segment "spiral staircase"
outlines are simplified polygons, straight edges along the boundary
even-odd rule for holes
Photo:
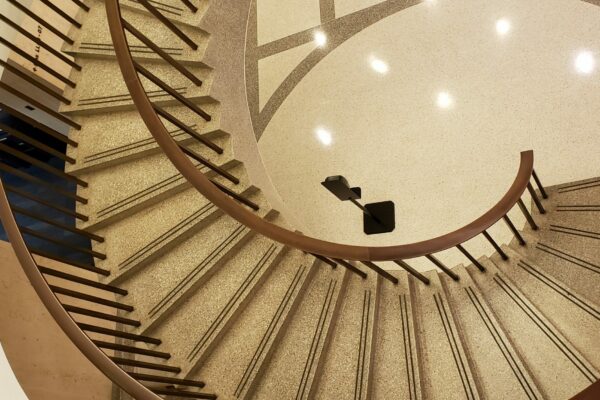
[[[514,184],[493,209],[460,230],[423,242],[386,248],[351,246],[325,242],[294,232],[250,180],[232,150],[230,133],[220,129],[220,103],[210,95],[215,70],[202,62],[211,34],[197,27],[210,3],[203,0],[85,0],[73,22],[61,55],[73,57],[65,91],[58,93],[34,80],[29,82],[62,102],[59,113],[16,91],[11,92],[70,127],[68,139],[2,100],[2,109],[67,145],[65,156],[36,140],[29,143],[65,161],[64,169],[47,165],[9,147],[0,149],[69,183],[74,191],[50,187],[77,206],[73,212],[17,185],[0,184],[1,220],[22,266],[45,306],[76,346],[119,388],[119,398],[280,399],[593,399],[600,395],[600,177],[544,188],[533,166],[533,151],[522,152]],[[501,220],[514,235],[512,243],[497,243],[487,230]],[[468,241],[476,237],[485,239],[494,251],[491,257],[470,254]],[[465,263],[448,267],[436,253],[452,248],[464,255]],[[36,187],[48,184],[3,163],[2,170]],[[425,257],[435,269],[419,273],[409,263],[412,258]],[[31,243],[32,237],[58,246],[54,252],[42,250]],[[66,223],[45,216],[43,206],[67,216]],[[528,223],[521,229],[514,225],[514,214],[522,214]],[[395,261],[398,270],[383,270],[378,261]],[[27,139],[26,133],[0,125],[9,134]],[[62,235],[43,233],[48,226],[66,233]],[[38,222],[35,227],[23,225],[23,216]],[[31,200],[26,208],[17,199]]]

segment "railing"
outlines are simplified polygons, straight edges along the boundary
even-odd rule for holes
[[[171,355],[157,350],[117,343],[116,338],[156,346],[162,344],[159,339],[88,322],[77,322],[75,315],[137,327],[141,322],[122,315],[133,311],[133,306],[122,302],[127,290],[82,276],[78,271],[108,276],[110,272],[95,266],[93,258],[102,259],[106,256],[87,247],[76,246],[67,241],[60,241],[41,231],[18,225],[15,213],[93,241],[103,241],[102,237],[10,203],[8,194],[27,199],[76,220],[87,221],[87,216],[38,196],[20,187],[5,185],[0,178],[0,218],[19,261],[34,289],[56,322],[83,354],[114,383],[138,400],[158,400],[160,394],[194,398],[215,399],[215,395],[184,390],[171,386],[202,388],[203,382],[125,370],[130,367],[177,374],[181,368],[157,362],[143,361],[130,357],[135,354],[167,360]],[[392,260],[427,285],[429,280],[412,268],[405,260],[423,256],[453,279],[459,278],[433,254],[454,246],[483,272],[485,268],[464,248],[463,242],[482,234],[503,257],[507,257],[486,230],[502,218],[522,245],[525,241],[508,216],[508,212],[517,204],[533,230],[538,228],[521,198],[525,190],[529,191],[536,206],[541,213],[545,212],[541,201],[530,182],[533,178],[543,198],[547,196],[533,168],[533,151],[523,152],[516,178],[504,197],[491,209],[475,221],[456,231],[427,241],[401,246],[379,247],[351,246],[323,241],[281,228],[259,217],[239,204],[257,211],[257,205],[223,185],[202,175],[188,157],[204,165],[234,184],[240,182],[237,178],[172,139],[161,122],[162,118],[177,126],[217,153],[223,153],[222,149],[201,137],[197,132],[149,100],[139,78],[138,72],[208,121],[211,116],[179,94],[132,59],[124,31],[131,34],[198,86],[203,84],[194,74],[121,17],[118,0],[105,0],[117,57],[133,99],[150,132],[177,168],[201,193],[235,219],[270,238],[312,254],[332,267],[341,265],[365,279],[368,275],[347,260],[354,260],[394,283],[397,279],[372,261]],[[10,155],[74,185],[84,187],[88,184],[76,177],[0,143],[0,151]],[[42,186],[60,196],[85,204],[87,199],[0,162],[0,170],[34,185]],[[50,138],[69,146],[77,146],[76,142],[19,111],[0,99],[2,109],[43,132]],[[11,127],[0,123],[0,129],[50,155],[72,165],[76,161],[62,152]],[[36,238],[87,256],[91,261],[87,263],[68,260],[60,254],[34,249],[27,244],[23,235]],[[67,105],[71,102],[63,94],[24,73],[9,63],[0,60],[0,65],[25,81]],[[7,85],[2,85],[4,89],[75,129],[81,128],[77,123]],[[80,66],[62,53],[53,49],[0,14],[1,20],[73,68],[81,70]],[[76,83],[3,39],[3,44],[69,86],[76,87]],[[197,45],[167,19],[146,0],[140,0],[140,4],[193,49]],[[16,0],[7,0],[67,43],[73,43],[72,39],[23,6]],[[50,277],[119,297],[118,301],[49,282]],[[60,299],[66,297],[114,309],[114,314],[76,305],[63,303]],[[32,254],[67,263],[68,272],[38,264]],[[81,24],[63,13],[48,0],[39,0],[78,29]],[[597,393],[599,387],[597,383],[581,395],[582,400]],[[125,353],[129,357],[109,356],[102,349]],[[113,337],[116,342],[94,339],[93,335]],[[194,13],[198,9],[188,0],[181,0]],[[71,0],[86,12],[90,10],[79,0]],[[172,385],[167,387],[147,386],[140,382]]]
[[[77,143],[67,136],[30,116],[9,98],[0,96],[0,109],[12,119],[0,122],[0,130],[4,136],[0,142],[0,220],[19,262],[32,286],[50,314],[69,338],[88,359],[115,384],[134,398],[142,400],[161,400],[163,396],[170,396],[203,399],[216,399],[216,395],[197,391],[205,386],[201,381],[176,378],[182,369],[165,363],[172,355],[156,350],[162,340],[132,332],[132,327],[139,327],[142,323],[128,315],[135,308],[125,302],[127,290],[93,279],[97,275],[108,277],[111,271],[97,267],[94,261],[107,259],[106,255],[92,249],[91,242],[104,242],[104,237],[76,227],[76,221],[89,221],[88,216],[76,211],[76,203],[87,204],[87,199],[77,194],[77,188],[87,187],[88,183],[76,176],[64,171],[64,164],[74,164],[75,160],[64,152],[67,146],[77,147]],[[81,130],[81,126],[66,115],[46,105],[20,90],[18,85],[31,85],[65,104],[71,103],[63,92],[9,61],[0,60],[0,65],[16,77],[16,85],[0,82],[0,89],[73,129]],[[80,66],[67,55],[44,42],[4,15],[0,14],[1,22],[67,65],[70,69],[81,70]],[[77,83],[5,38],[0,38],[0,44],[68,86],[75,88]],[[75,43],[70,37],[50,24],[48,20],[22,5],[18,0],[6,0],[12,5],[68,44]],[[76,29],[82,25],[48,0],[38,0]],[[81,10],[89,11],[88,7],[79,0],[72,0]],[[48,260],[59,262],[58,266],[48,266]]]
[[[510,219],[507,213],[517,204],[533,229],[537,229],[535,222],[521,199],[524,192],[528,190],[540,212],[545,213],[542,203],[530,182],[533,178],[543,198],[548,197],[533,168],[534,160],[532,151],[522,152],[520,165],[515,180],[503,198],[492,208],[476,220],[453,232],[428,240],[410,244],[382,247],[354,246],[325,241],[303,235],[276,225],[260,217],[240,204],[240,198],[232,196],[196,169],[187,152],[170,136],[160,117],[170,120],[152,103],[147,95],[139,74],[154,81],[150,75],[133,59],[129,46],[126,31],[131,33],[145,44],[187,77],[192,75],[180,62],[159,52],[159,47],[134,29],[121,15],[119,0],[106,0],[106,9],[115,52],[124,78],[133,100],[148,129],[164,152],[179,171],[199,192],[233,218],[257,232],[278,242],[314,255],[323,260],[327,259],[348,268],[362,277],[367,275],[346,260],[358,261],[392,282],[397,283],[396,279],[377,266],[373,261],[393,261],[428,285],[428,279],[410,266],[405,260],[420,257],[425,257],[438,268],[456,280],[459,278],[433,254],[455,247],[483,272],[484,268],[464,247],[464,243],[476,236],[481,235],[500,253],[503,258],[508,258],[487,230],[502,218],[521,244],[526,243]],[[189,102],[179,96],[178,100],[200,115],[204,114],[194,106],[188,106]]]
[[[81,276],[76,270],[84,270],[108,276],[110,272],[93,266],[70,263],[73,272],[67,272],[37,264],[22,234],[31,233],[18,224],[14,215],[15,207],[11,207],[4,184],[0,178],[0,219],[18,259],[33,288],[48,311],[68,337],[89,360],[113,382],[136,399],[145,400],[160,400],[159,395],[183,396],[204,399],[216,399],[215,395],[166,387],[147,387],[139,381],[199,388],[205,387],[203,382],[183,379],[160,375],[127,371],[118,365],[176,373],[182,369],[160,363],[154,363],[107,355],[101,349],[113,350],[132,355],[137,354],[166,360],[170,358],[170,354],[149,349],[91,338],[89,334],[94,334],[154,345],[161,345],[161,340],[152,337],[145,336],[90,323],[89,317],[102,321],[108,321],[130,326],[141,326],[139,321],[122,316],[95,310],[94,304],[131,313],[135,309],[126,303],[87,293],[83,291],[47,283],[46,276],[57,278],[84,287],[92,288],[110,295],[127,296],[127,291],[118,287],[101,283]],[[91,303],[92,307],[84,307],[61,303],[58,295]],[[63,261],[62,257],[36,251],[39,255]],[[88,317],[87,322],[78,322],[72,314]]]

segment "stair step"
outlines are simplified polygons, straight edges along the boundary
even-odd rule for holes
[[[110,270],[112,275],[107,278],[112,284],[119,284],[159,258],[165,256],[177,246],[192,237],[203,229],[217,223],[225,229],[234,225],[221,222],[222,211],[192,188],[144,210],[128,218],[119,221],[101,231],[107,238],[104,244],[99,245],[112,255],[102,262],[102,267]],[[261,198],[252,187],[244,186],[239,190],[252,201],[261,202]],[[256,215],[265,216],[269,210],[267,206],[263,201],[262,206],[258,211]],[[217,238],[222,236],[226,231],[220,232],[210,228],[209,232]],[[182,262],[188,262],[190,255],[178,254],[183,257]],[[200,255],[196,249],[190,248],[196,258]],[[172,210],[174,204],[178,204],[177,210]],[[204,237],[205,243],[212,242]],[[145,232],[141,236],[138,232]]]
[[[254,233],[228,216],[222,215],[212,222],[208,222],[200,227],[201,231],[187,239],[182,238],[170,251],[157,250],[159,258],[149,263],[136,273],[125,281],[122,285],[131,289],[130,295],[135,303],[144,330],[148,331],[152,329],[173,312],[200,287],[225,265],[244,246],[254,237]],[[274,211],[269,211],[266,206],[258,214],[271,220],[278,214]]]
[[[129,7],[121,7],[121,13],[123,18],[176,60],[189,64],[204,65],[199,60],[203,60],[208,41],[209,35],[199,28],[179,22],[175,22],[176,26],[185,34],[192,39],[198,47],[195,51],[152,15]],[[115,59],[115,55],[111,36],[109,30],[104,2],[100,0],[88,0],[87,3],[90,9],[83,20],[83,27],[77,33],[74,44],[64,46],[63,51],[72,54],[86,54]],[[136,38],[128,34],[129,46],[132,56],[138,59],[163,59]]]
[[[468,399],[473,400],[481,398],[472,370],[471,364],[463,345],[459,331],[454,320],[453,313],[437,272],[430,271],[423,274],[430,280],[430,285],[425,285],[411,278],[411,289],[414,293],[416,306],[417,338],[422,369],[422,387],[424,399]]]
[[[88,188],[80,189],[80,194],[89,198],[88,204],[78,206],[78,212],[89,216],[89,221],[80,224],[81,228],[97,230],[117,220],[158,202],[191,186],[187,180],[183,177],[164,154],[156,154],[142,159],[130,161],[119,166],[118,170],[108,169],[81,174],[89,184]],[[232,160],[229,146],[223,141],[216,142],[226,147],[226,151],[220,156],[198,144],[194,144],[189,147],[206,157],[209,161],[220,166],[229,172],[239,174],[243,172],[242,166],[236,161]],[[213,171],[202,165],[198,165],[199,170],[236,191],[248,186],[241,183],[237,185],[233,184]]]
[[[172,353],[180,365],[187,365],[185,371],[193,371],[197,369],[214,348],[222,336],[231,326],[259,288],[288,250],[263,237],[257,236],[250,241],[203,285],[201,290],[197,290],[177,307],[176,312],[171,314],[152,330],[154,336],[160,337],[173,345]]]
[[[69,135],[79,143],[78,147],[68,146],[68,155],[76,159],[76,164],[67,165],[66,172],[78,175],[87,172],[115,166],[136,159],[162,153],[162,149],[157,144],[136,109],[128,111],[117,111],[103,114],[83,115],[77,115],[74,119],[83,126],[80,131],[73,130]],[[220,122],[219,103],[204,104],[202,108],[213,117],[211,121],[207,122],[183,105],[164,107],[166,111],[175,116],[198,133],[202,138],[216,142],[228,135],[219,129]],[[183,145],[188,145],[197,141],[180,128],[168,122],[163,120],[164,125],[173,138]]]
[[[451,309],[465,345],[466,352],[473,366],[473,373],[477,381],[483,399],[520,399],[527,400],[536,399],[540,400],[544,398],[503,328],[472,279],[464,266],[457,266],[452,270],[459,275],[460,279],[457,283],[445,275],[441,277]]]
[[[588,350],[596,348],[600,342],[600,307],[586,299],[570,287],[545,272],[534,263],[519,254],[508,246],[504,246],[506,253],[511,257],[507,262],[493,256],[492,259],[498,268],[514,282],[519,282],[519,288],[526,297],[562,333],[576,349],[586,356],[589,361],[596,369],[600,369],[600,352]]]
[[[71,116],[85,114],[89,114],[136,109],[124,80],[114,78],[121,76],[121,71],[118,63],[113,59],[106,59],[94,57],[88,57],[84,55],[76,58],[77,63],[83,67],[81,71],[74,70],[70,78],[78,84],[76,88],[68,88],[65,94],[71,99],[72,103],[61,107],[61,112]],[[209,96],[212,79],[211,70],[200,66],[191,66],[187,68],[204,83],[200,86],[196,86],[170,65],[163,61],[156,60],[139,61],[141,65],[188,99],[202,107],[211,101]],[[160,106],[179,104],[177,100],[153,83],[142,77],[142,82],[151,101]]]
[[[528,247],[515,249],[524,256],[541,270],[555,279],[564,283],[567,287],[577,288],[578,293],[593,303],[600,304],[600,292],[598,288],[600,284],[600,262],[594,262],[585,258],[560,244],[549,245],[542,239],[536,238],[536,240],[528,240]]]
[[[195,26],[198,26],[205,14],[208,8],[209,2],[201,0],[190,0],[193,5],[197,8],[197,12],[193,12],[180,0],[152,0],[149,2],[160,11],[167,18],[175,22],[179,22]],[[121,0],[120,2],[121,6],[134,9],[145,13],[149,13],[145,7],[136,0]]]
[[[544,397],[548,399],[561,399],[570,398],[597,380],[599,375],[591,365],[532,303],[528,301],[521,291],[505,274],[500,271],[492,260],[485,258],[481,260],[487,271],[484,275],[469,267],[468,271],[510,339],[535,380]]]
[[[414,320],[412,295],[409,286],[409,275],[403,271],[388,271],[399,280],[398,285],[392,285],[385,282],[381,285],[379,312],[378,316],[373,377],[373,388],[372,399],[377,400],[397,399],[422,400],[421,383],[417,344]]]
[[[375,354],[374,343],[374,338],[377,331],[377,316],[382,280],[378,275],[370,271],[366,280],[356,275],[350,277],[331,341],[331,345],[327,353],[323,367],[318,377],[317,386],[314,392],[315,397],[327,399],[341,398],[368,399],[373,377],[373,358]]]
[[[197,376],[212,382],[212,390],[226,397],[243,399],[249,398],[276,349],[305,293],[318,266],[314,258],[299,251],[290,251],[277,266],[273,273],[257,292],[234,326],[222,338],[219,345],[192,377]]]
[[[600,194],[600,177],[595,177],[587,179],[549,187],[547,190],[549,198],[554,205],[561,204],[599,204]]]
[[[270,362],[267,366],[261,379],[256,385],[255,393],[245,398],[260,399],[295,399],[299,400],[308,399],[311,392],[316,389],[315,381],[321,373],[324,360],[326,356],[342,301],[351,272],[340,267],[334,270],[321,262],[312,284],[304,296],[294,317],[289,326],[286,334],[278,345]]]

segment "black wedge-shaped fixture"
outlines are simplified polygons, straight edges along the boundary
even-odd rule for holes
[[[350,201],[363,211],[363,227],[364,233],[368,235],[393,232],[395,228],[395,207],[393,201],[386,201],[367,204],[364,206],[357,201],[361,198],[361,188],[357,187],[351,188],[346,179],[340,175],[327,177],[321,184],[326,188],[341,201]]]

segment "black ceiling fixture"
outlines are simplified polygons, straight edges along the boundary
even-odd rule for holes
[[[327,177],[321,184],[326,188],[341,201],[350,201],[363,211],[363,227],[364,233],[368,235],[392,232],[395,228],[395,207],[393,201],[386,201],[361,205],[357,200],[361,198],[361,188],[357,187],[351,188],[346,179],[340,175]]]

